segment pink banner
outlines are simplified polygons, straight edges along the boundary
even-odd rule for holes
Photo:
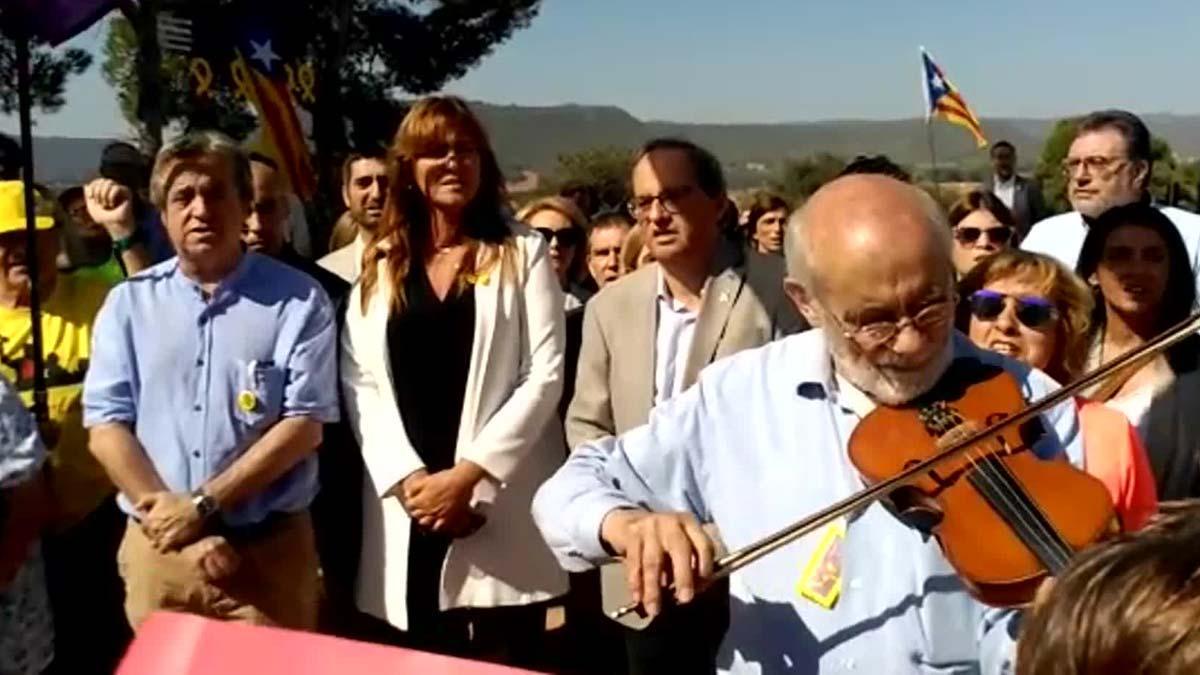
[[[116,675],[355,675],[419,673],[423,675],[520,675],[529,671],[308,633],[210,620],[195,616],[162,612],[153,616],[142,626]]]

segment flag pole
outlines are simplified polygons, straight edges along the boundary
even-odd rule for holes
[[[933,101],[931,100],[929,88],[930,86],[926,63],[928,56],[925,48],[922,44],[919,48],[921,59],[921,74],[922,78],[921,89],[925,103],[924,115],[927,139],[931,162],[931,175],[933,180],[935,196],[940,202],[941,198],[940,185],[937,174],[937,164],[932,123]]]
[[[935,147],[934,134],[931,119],[927,119],[926,122],[927,141],[931,160],[931,173],[933,180],[935,195],[940,202],[942,197],[938,177],[938,168]]]
[[[33,412],[38,422],[43,423],[48,422],[48,398],[44,367],[39,270],[37,247],[36,215],[31,111],[32,107],[30,62],[30,31],[23,16],[18,15],[15,25],[15,33],[19,108],[26,224],[27,269],[30,280],[30,300],[33,377]]]

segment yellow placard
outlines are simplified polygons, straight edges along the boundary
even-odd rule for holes
[[[839,598],[842,585],[841,564],[841,547],[846,535],[846,518],[840,518],[826,527],[816,548],[804,568],[796,588],[798,595],[826,609],[831,609]]]

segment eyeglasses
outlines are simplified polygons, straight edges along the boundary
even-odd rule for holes
[[[687,185],[664,189],[657,195],[651,195],[635,196],[628,204],[629,210],[640,219],[648,215],[656,200],[660,203],[665,213],[672,215],[677,215],[681,212],[679,202],[692,194],[695,190],[694,186]]]
[[[1081,168],[1085,168],[1089,175],[1096,175],[1106,177],[1111,175],[1120,169],[1127,162],[1129,158],[1095,155],[1083,157],[1068,157],[1062,161],[1061,169],[1066,178],[1073,178],[1079,173]]]
[[[955,228],[954,233],[955,240],[964,245],[976,243],[979,239],[981,234],[986,235],[988,242],[995,244],[1007,244],[1011,239],[1013,232],[1012,228],[1005,226],[989,228],[970,227]]]
[[[574,227],[563,229],[535,228],[537,232],[541,234],[548,243],[554,242],[556,239],[560,246],[567,247],[571,247],[578,246],[582,241],[582,231]]]
[[[911,317],[904,317],[897,321],[878,321],[856,326],[841,323],[845,336],[856,341],[864,351],[871,351],[891,343],[906,325],[910,325],[916,330],[927,335],[947,323],[953,316],[955,299],[952,295],[935,301]]]
[[[1058,311],[1053,302],[1046,298],[1034,295],[1014,296],[988,290],[979,290],[969,296],[970,309],[973,316],[984,321],[993,321],[1003,312],[1009,299],[1015,302],[1015,315],[1018,321],[1027,328],[1037,330],[1043,328],[1058,318]]]

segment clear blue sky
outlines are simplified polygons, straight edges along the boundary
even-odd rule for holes
[[[544,0],[540,15],[461,80],[448,84],[447,91],[490,102],[525,104],[587,103],[619,105],[640,118],[682,121],[747,122],[911,117],[922,113],[918,45],[926,45],[980,116],[1054,117],[1112,105],[1142,112],[1200,113],[1200,4],[1193,0],[1143,0],[1132,2],[1061,0],[1005,0],[1001,2],[919,0]],[[39,134],[94,136],[119,135],[125,130],[111,93],[96,67],[70,85],[67,105],[60,113],[38,118]],[[102,42],[103,28],[97,26],[71,43],[92,50]],[[16,120],[0,117],[0,130],[13,131]]]

